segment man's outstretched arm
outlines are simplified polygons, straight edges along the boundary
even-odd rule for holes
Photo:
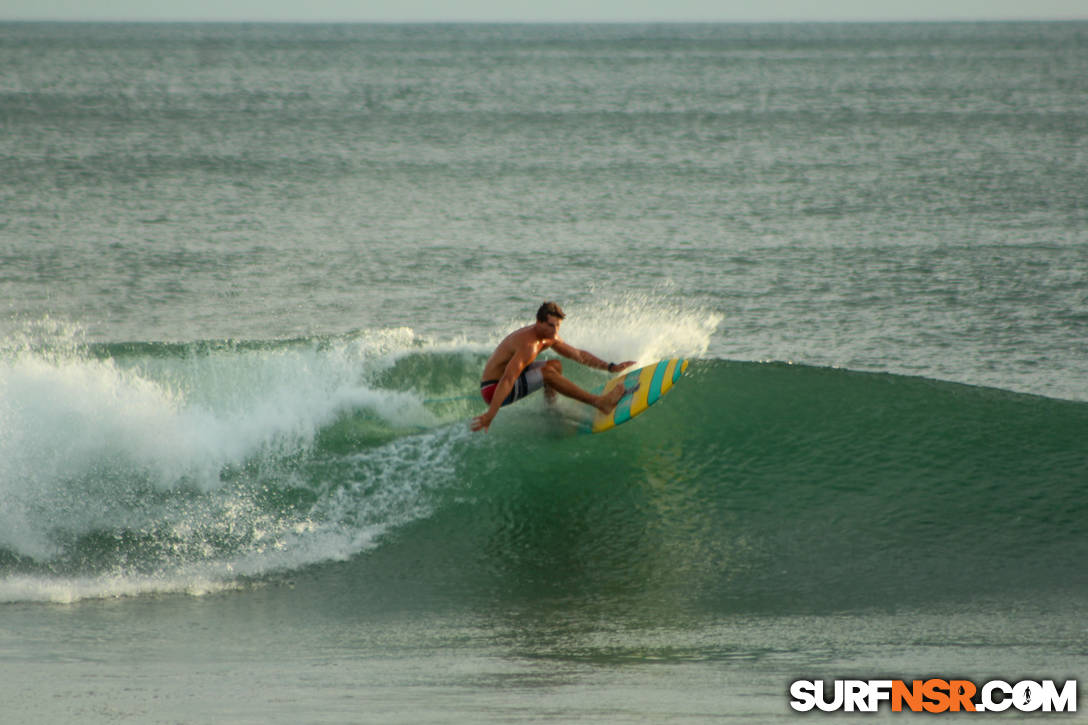
[[[551,347],[559,354],[589,367],[614,372],[619,372],[635,364],[635,361],[627,361],[620,363],[611,363],[600,358],[587,351],[576,348],[562,341],[558,341]]]
[[[488,409],[485,413],[473,419],[470,426],[473,431],[487,431],[490,425],[506,398],[512,391],[520,374],[531,361],[526,355],[517,354],[508,363],[503,375],[496,387]]]

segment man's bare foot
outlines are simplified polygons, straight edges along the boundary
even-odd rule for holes
[[[624,395],[628,392],[623,384],[618,384],[611,389],[608,393],[598,397],[598,402],[594,404],[596,408],[605,414],[610,413],[618,404]]]

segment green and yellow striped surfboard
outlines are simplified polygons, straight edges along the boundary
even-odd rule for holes
[[[611,413],[605,415],[595,410],[595,415],[582,426],[581,433],[600,433],[635,418],[665,395],[687,369],[688,361],[681,358],[673,358],[642,367],[615,378],[593,392],[598,395],[610,390],[617,385],[622,385],[629,390]]]

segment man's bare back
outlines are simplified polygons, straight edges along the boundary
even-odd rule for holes
[[[552,360],[532,366],[538,355],[544,350],[552,349],[559,354],[582,364],[611,372],[617,372],[633,365],[633,360],[617,364],[607,362],[585,351],[574,348],[558,337],[558,330],[565,315],[556,303],[543,303],[537,313],[537,320],[534,324],[518,329],[503,339],[485,364],[481,380],[481,393],[489,406],[488,411],[472,420],[472,430],[487,430],[501,407],[534,391],[541,385],[550,396],[561,394],[591,405],[606,413],[614,409],[625,390],[619,385],[605,395],[597,396],[580,388],[562,375],[562,361]],[[531,378],[527,373],[528,368],[533,374]]]

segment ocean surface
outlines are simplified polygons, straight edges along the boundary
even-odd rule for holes
[[[1078,679],[1088,670],[1088,23],[735,25],[201,25],[8,23],[0,25],[0,714],[3,723],[764,723],[804,718],[789,708],[789,683],[802,678]],[[573,435],[578,404],[535,396],[501,412],[488,435],[469,432],[481,367],[496,343],[548,298],[565,306],[564,339],[607,360],[689,358],[689,373],[646,415],[602,436]],[[566,374],[588,388],[606,376],[567,361]],[[1008,713],[1001,720],[1083,721],[1086,716]],[[886,709],[875,720],[913,719]]]

